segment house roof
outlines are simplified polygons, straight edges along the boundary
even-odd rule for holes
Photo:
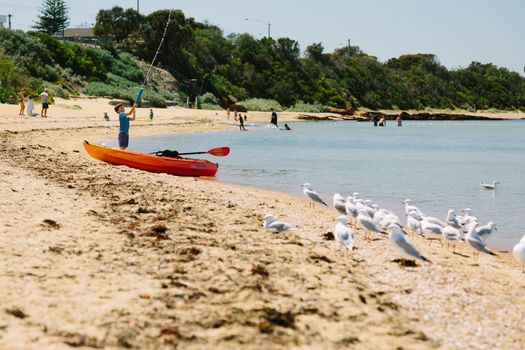
[[[94,37],[93,30],[93,28],[69,28],[64,31],[64,37],[69,38],[73,38],[77,37],[79,38]]]

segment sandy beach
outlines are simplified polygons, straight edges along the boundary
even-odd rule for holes
[[[50,118],[16,117],[18,106],[0,105],[0,349],[123,349],[470,349],[525,349],[525,275],[509,253],[498,252],[498,257],[482,255],[476,263],[469,248],[459,244],[454,255],[438,243],[432,245],[418,237],[410,238],[433,263],[407,267],[400,266],[386,239],[364,240],[362,232],[357,231],[357,248],[352,254],[341,254],[331,236],[338,214],[333,208],[309,207],[305,200],[283,194],[221,183],[210,179],[183,178],[108,165],[90,158],[82,148],[82,140],[97,141],[107,135],[117,135],[118,122],[107,99],[57,100],[49,112]],[[139,109],[138,120],[132,123],[131,136],[219,130],[228,128],[225,112],[171,108],[154,110],[156,118],[149,122],[149,109]],[[273,235],[262,228],[262,219],[267,212],[300,225],[296,231]],[[269,121],[269,113],[248,113],[248,122]],[[301,113],[279,113],[280,121],[295,121]],[[112,118],[108,123],[101,117],[106,110]],[[523,113],[513,113],[508,118],[522,118]]]

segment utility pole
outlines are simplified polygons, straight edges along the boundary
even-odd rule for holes
[[[8,14],[8,26],[10,31],[11,29],[11,19],[13,16],[14,15]]]
[[[270,27],[271,29],[271,24],[272,23],[268,22],[268,38],[271,38],[271,30]]]
[[[140,11],[140,7],[139,4],[140,0],[137,0],[137,12],[140,12],[139,9]]]

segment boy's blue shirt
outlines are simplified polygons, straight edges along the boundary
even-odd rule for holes
[[[119,113],[120,132],[122,132],[129,133],[130,125],[130,120],[123,111]]]

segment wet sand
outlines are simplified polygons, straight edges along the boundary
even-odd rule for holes
[[[82,140],[100,140],[109,126],[110,134],[118,132],[113,112],[111,122],[102,121],[103,110],[111,111],[106,100],[59,101],[62,107],[52,106],[49,119],[16,117],[16,106],[0,106],[0,258],[0,349],[138,348],[145,349],[311,349],[315,348],[336,349],[517,349],[525,347],[525,276],[508,253],[498,253],[499,257],[483,256],[476,263],[468,247],[460,245],[455,255],[437,243],[431,244],[415,237],[410,238],[433,263],[409,267],[400,266],[384,238],[366,242],[361,231],[357,231],[357,251],[343,255],[329,238],[338,214],[332,209],[317,207],[310,209],[306,201],[283,194],[219,183],[213,180],[175,177],[108,165],[91,159],[83,150]],[[131,129],[132,136],[229,128],[224,112],[177,109],[157,110],[154,122],[147,121],[148,110],[141,110]],[[262,229],[262,218],[267,211],[299,226],[298,230],[284,234],[269,234]],[[248,121],[268,120],[268,113],[248,113]],[[280,113],[280,121],[296,119],[297,114]],[[69,109],[76,104],[82,109]]]

